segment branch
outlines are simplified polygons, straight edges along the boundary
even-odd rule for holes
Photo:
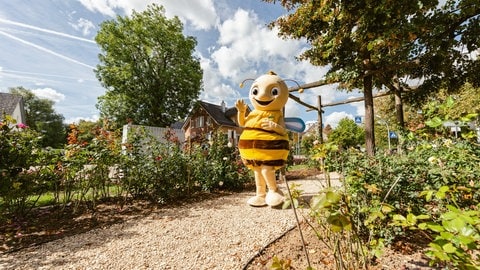
[[[367,76],[379,74],[379,73],[382,74],[389,71],[393,71],[397,70],[401,68],[410,67],[416,67],[420,65],[420,61],[419,59],[415,59],[415,60],[403,63],[396,65],[391,65],[387,67],[383,67],[382,69],[368,70],[361,76],[362,78]]]

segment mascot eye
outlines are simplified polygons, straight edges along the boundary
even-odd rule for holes
[[[279,89],[277,88],[273,88],[271,92],[273,94],[271,95],[277,96],[279,93]]]
[[[258,89],[257,88],[253,88],[251,92],[253,95],[257,95],[258,93]]]

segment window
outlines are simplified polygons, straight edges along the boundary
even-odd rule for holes
[[[203,127],[204,125],[204,116],[198,116],[196,120],[196,127]]]

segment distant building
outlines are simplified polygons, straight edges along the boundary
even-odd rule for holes
[[[214,104],[202,101],[199,101],[194,107],[187,118],[182,128],[185,133],[185,139],[194,142],[201,142],[206,139],[208,140],[210,135],[215,131],[227,134],[229,142],[236,144],[243,128],[238,126],[237,119],[237,109],[234,107],[227,108],[225,102],[223,102],[219,105]],[[248,108],[246,112],[250,112]]]
[[[26,122],[26,115],[25,113],[23,97],[19,95],[12,94],[6,93],[0,93],[0,120],[4,121],[4,115],[10,115],[16,122],[16,124],[22,123],[25,124]]]
[[[303,137],[314,136],[312,137],[318,138],[319,136],[319,129],[318,122],[310,122],[309,124],[308,122],[306,129],[302,134]],[[332,130],[332,128],[329,124],[322,129],[322,137],[324,141],[328,140],[328,137]]]

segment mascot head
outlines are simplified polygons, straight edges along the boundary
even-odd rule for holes
[[[249,94],[249,98],[253,106],[256,110],[265,111],[275,111],[282,110],[286,103],[289,97],[289,93],[288,88],[285,82],[277,75],[271,71],[270,72],[257,78],[257,79],[253,81]]]

